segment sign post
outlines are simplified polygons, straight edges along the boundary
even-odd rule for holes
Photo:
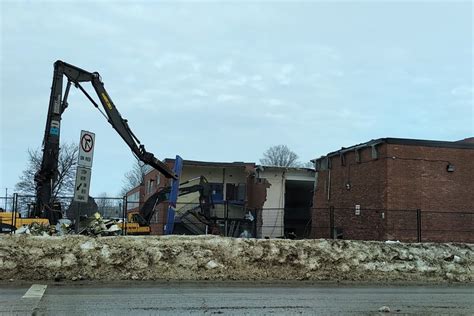
[[[89,200],[89,192],[91,175],[91,171],[93,158],[93,154],[95,142],[95,135],[94,133],[82,130],[81,133],[79,145],[78,164],[76,175],[74,190],[74,202],[87,203]],[[76,223],[75,225],[76,233],[78,233],[80,216],[79,207],[77,207],[76,212]]]

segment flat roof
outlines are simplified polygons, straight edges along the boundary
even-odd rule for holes
[[[263,169],[275,169],[279,170],[283,169],[284,170],[301,171],[309,171],[314,172],[315,170],[315,169],[304,167],[292,167],[276,166],[258,165],[256,165],[257,169],[259,167],[263,167]]]
[[[255,164],[256,163],[250,162],[217,162],[201,161],[187,160],[183,160],[183,165],[205,166],[208,167],[241,167],[254,166]],[[174,162],[175,160],[176,159],[167,158],[166,157],[165,162]]]
[[[324,156],[310,160],[313,162],[319,159],[326,157],[330,157],[338,155],[350,151],[364,148],[381,144],[385,143],[388,144],[393,144],[413,146],[426,147],[446,148],[461,149],[474,149],[474,143],[470,142],[471,137],[464,140],[458,141],[448,141],[426,140],[415,139],[399,138],[380,138],[378,139],[374,139],[367,142],[355,145],[348,147],[343,147],[339,150],[331,152]]]

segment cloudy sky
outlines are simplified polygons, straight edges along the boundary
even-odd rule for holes
[[[381,137],[396,137],[453,141],[474,135],[473,102],[473,6],[471,1],[402,1],[222,2],[142,2],[138,4],[125,1],[3,1],[1,5],[1,159],[0,190],[12,190],[27,162],[27,150],[41,147],[46,118],[54,61],[60,59],[90,71],[98,71],[116,105],[142,143],[160,159],[180,155],[185,159],[209,161],[258,161],[265,149],[275,144],[286,144],[305,162],[339,148]],[[122,185],[123,174],[132,167],[134,158],[127,146],[79,90],[74,88],[69,98],[69,107],[62,118],[61,142],[77,142],[82,128],[97,133],[91,189],[93,196],[104,192],[116,196]]]

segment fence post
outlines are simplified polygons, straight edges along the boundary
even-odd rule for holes
[[[253,236],[256,240],[258,237],[258,228],[257,221],[258,221],[257,217],[258,211],[256,210],[254,211],[252,211],[254,218],[253,225],[254,226],[253,229]]]
[[[417,241],[420,242],[422,241],[421,226],[421,209],[417,209],[416,211],[417,221]]]
[[[17,193],[15,193],[13,194],[12,209],[12,218],[11,222],[12,226],[11,234],[13,234],[16,230],[16,219],[17,205],[16,201],[18,197],[17,198]]]
[[[225,218],[225,235],[227,238],[228,234],[228,200],[226,200],[224,204],[225,209],[224,210],[225,216],[224,214]]]
[[[329,209],[330,225],[330,238],[333,239],[334,239],[334,207],[332,206],[331,205]]]
[[[123,198],[123,208],[122,213],[123,211],[122,218],[123,216],[122,221],[122,233],[123,235],[127,235],[127,229],[128,223],[127,212],[128,202],[126,194]]]

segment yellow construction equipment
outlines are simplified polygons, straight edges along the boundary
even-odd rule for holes
[[[44,218],[22,218],[19,213],[15,212],[0,212],[0,233],[8,233],[14,231],[19,228],[23,226],[28,226],[34,223],[36,223],[40,225],[44,225],[49,226],[50,224],[49,220]]]

